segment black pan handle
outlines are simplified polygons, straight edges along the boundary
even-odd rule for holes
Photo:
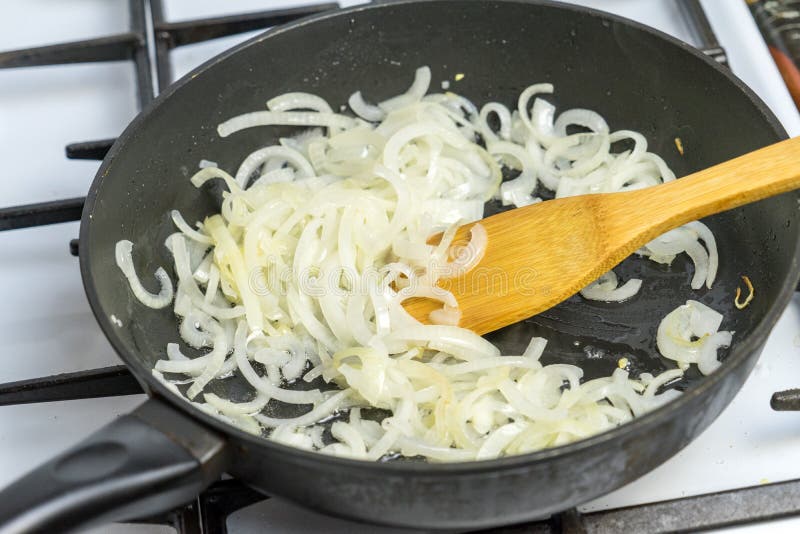
[[[123,416],[99,430],[74,447],[29,473],[0,492],[0,534],[64,532],[99,523],[151,516],[188,502],[222,473],[226,464],[226,440],[160,400],[149,399],[130,414]]]

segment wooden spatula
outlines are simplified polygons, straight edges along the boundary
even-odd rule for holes
[[[484,256],[476,266],[461,276],[441,281],[440,286],[454,293],[462,314],[459,325],[482,335],[534,315],[565,300],[612,268],[636,250],[656,237],[685,223],[795,189],[800,188],[800,137],[778,143],[663,185],[627,192],[588,195],[558,199],[500,213],[480,221],[489,236]],[[427,323],[429,312],[442,306],[440,302],[414,297],[406,301],[403,306],[420,321]],[[467,241],[472,223],[459,228],[455,240]]]

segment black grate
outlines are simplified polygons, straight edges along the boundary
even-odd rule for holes
[[[173,81],[169,51],[178,47],[285,23],[303,16],[335,8],[335,3],[318,4],[302,8],[273,10],[177,22],[165,21],[162,0],[129,0],[130,31],[112,36],[0,53],[0,69],[74,63],[130,60],[135,67],[139,109],[150,103],[156,95]],[[484,531],[496,534],[547,533],[582,533],[631,531],[666,532],[715,528],[800,514],[800,481],[791,481],[653,504],[582,515],[573,509],[554,516],[548,520]],[[124,366],[111,367],[0,384],[0,406],[134,394],[143,392],[140,386]],[[210,487],[189,504],[158,517],[142,519],[139,523],[168,525],[183,533],[219,534],[227,532],[226,519],[236,511],[267,498],[235,480],[221,480]],[[0,231],[80,220],[84,198],[73,198],[0,209]],[[726,63],[725,52],[720,46],[698,0],[679,0],[680,8],[699,47],[718,61]],[[72,143],[66,147],[66,158],[101,160],[108,151],[115,139],[105,139]],[[800,393],[793,391],[775,393],[772,405],[775,409],[800,409]],[[73,255],[79,254],[77,240],[72,240],[69,247]],[[152,42],[147,38],[148,28],[153,30]]]
[[[0,69],[63,64],[131,60],[134,64],[137,86],[138,102],[140,110],[155,98],[154,87],[161,91],[172,82],[172,71],[169,53],[174,48],[281,24],[309,15],[337,8],[337,3],[325,3],[290,9],[281,9],[177,22],[164,21],[162,0],[129,0],[130,32],[100,38],[4,52],[0,52]],[[79,220],[83,204],[83,198],[77,198],[25,205],[0,209],[0,230],[9,230]],[[115,139],[102,139],[68,144],[65,155],[71,159],[103,159]],[[147,37],[147,27],[152,27],[155,42],[151,44]],[[155,49],[154,66],[150,59],[150,47]],[[146,8],[149,3],[149,16]]]
[[[711,25],[699,0],[678,0],[678,7],[687,26],[695,44],[700,50],[721,64],[728,66],[728,59],[724,48],[720,45]]]
[[[583,514],[573,509],[557,514],[546,520],[473,532],[477,534],[613,534],[621,532],[646,532],[654,534],[663,533],[704,531],[780,519],[800,514],[800,481],[794,480],[643,505]],[[227,532],[226,519],[235,512],[268,498],[235,480],[229,479],[216,482],[189,504],[159,517],[146,519],[138,522],[171,526],[181,533],[223,534]]]

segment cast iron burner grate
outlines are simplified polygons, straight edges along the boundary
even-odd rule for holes
[[[135,69],[139,108],[143,107],[173,81],[169,51],[177,47],[282,24],[304,16],[339,7],[334,2],[292,9],[271,10],[171,23],[164,19],[162,0],[129,0],[130,31],[112,36],[0,53],[0,68],[10,68],[77,63],[131,60]],[[800,480],[796,480],[584,515],[572,508],[543,521],[485,531],[497,534],[547,533],[658,532],[690,531],[763,521],[800,514]],[[124,365],[103,368],[0,384],[0,406],[138,394],[144,391]],[[227,532],[227,519],[236,511],[268,498],[235,480],[227,479],[215,483],[187,505],[157,517],[145,518],[133,523],[168,525],[183,534],[219,534]],[[0,209],[0,231],[24,228],[79,220],[85,198],[80,197]],[[681,11],[699,48],[721,63],[728,64],[725,52],[720,46],[698,0],[679,0]],[[66,148],[66,158],[102,160],[115,139],[70,143]],[[777,410],[800,410],[800,389],[773,394],[771,406]],[[72,240],[69,247],[73,255],[79,255],[77,240]],[[152,28],[153,38],[148,40],[148,28]]]
[[[169,22],[164,19],[162,0],[128,0],[131,31],[106,37],[4,52],[0,52],[0,68],[12,68],[79,63],[132,60],[135,70],[139,109],[143,108],[154,99],[155,95],[173,82],[169,51],[178,47],[282,24],[312,14],[337,8],[337,3],[324,3],[292,9],[281,9],[177,22]],[[79,197],[0,209],[0,231],[79,220],[85,198]],[[116,139],[103,139],[68,144],[66,148],[66,158],[102,160]],[[73,240],[69,247],[73,255],[77,255],[77,242]],[[153,44],[148,40],[147,28],[153,28]]]

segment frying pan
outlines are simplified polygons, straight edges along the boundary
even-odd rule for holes
[[[721,259],[718,280],[712,290],[690,291],[691,264],[680,256],[670,268],[634,257],[621,264],[621,274],[645,279],[645,291],[626,305],[585,302],[577,296],[547,312],[489,336],[506,353],[518,352],[534,334],[549,338],[548,360],[580,364],[589,378],[610,373],[621,355],[630,359],[633,373],[662,371],[673,365],[657,355],[654,330],[662,316],[692,297],[724,313],[723,329],[735,331],[734,343],[720,369],[707,378],[690,372],[680,386],[686,392],[673,402],[630,423],[582,441],[526,455],[479,462],[436,464],[407,460],[373,463],[332,457],[296,449],[249,435],[207,414],[171,392],[150,374],[155,362],[164,356],[166,343],[178,340],[176,318],[170,310],[149,310],[135,300],[114,261],[114,244],[121,239],[133,240],[137,272],[148,273],[173,262],[162,242],[172,231],[168,211],[178,208],[188,220],[197,220],[218,209],[219,190],[194,188],[188,180],[201,158],[216,161],[224,169],[234,169],[246,154],[293,131],[285,128],[253,128],[220,140],[215,125],[234,115],[261,108],[269,97],[291,90],[313,91],[338,106],[357,88],[374,101],[400,92],[419,65],[431,66],[435,82],[465,74],[453,88],[478,103],[496,99],[511,105],[524,87],[533,82],[554,82],[556,105],[598,110],[614,128],[640,130],[679,177],[784,138],[786,134],[764,104],[727,70],[682,43],[646,27],[602,12],[545,2],[428,0],[375,4],[313,17],[270,31],[206,63],[171,87],[129,126],[106,157],[88,194],[80,232],[81,270],[88,299],[104,333],[151,397],[143,405],[10,486],[0,496],[0,522],[5,532],[65,530],[96,522],[144,516],[182,504],[225,472],[266,493],[284,497],[331,514],[378,523],[427,528],[478,528],[539,518],[599,496],[641,476],[679,451],[709,424],[732,399],[753,366],[774,323],[787,304],[798,277],[798,195],[792,193],[707,219],[718,240]],[[249,400],[254,393],[240,377],[214,381],[208,390],[237,401]],[[758,294],[743,312],[731,306],[735,285],[742,274],[750,276]],[[270,413],[292,416],[290,406],[267,406]],[[674,138],[681,137],[685,154],[676,152]]]

